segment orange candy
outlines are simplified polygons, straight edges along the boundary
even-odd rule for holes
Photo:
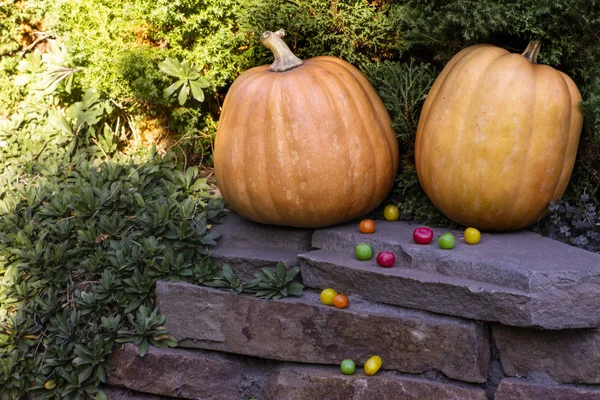
[[[375,223],[373,220],[369,219],[364,219],[366,220],[362,220],[359,224],[359,231],[364,234],[370,234],[374,232],[375,230]]]
[[[337,308],[344,309],[342,308],[347,308],[349,305],[349,301],[347,297],[343,294],[338,294],[334,297],[333,301],[333,305]]]

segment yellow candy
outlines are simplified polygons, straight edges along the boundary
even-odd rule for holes
[[[382,365],[382,360],[380,356],[375,355],[371,357],[365,362],[364,367],[364,371],[365,375],[370,376],[374,375],[381,367]]]

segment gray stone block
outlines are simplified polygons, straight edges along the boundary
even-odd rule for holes
[[[213,225],[211,229],[222,234],[217,240],[220,247],[243,248],[276,248],[297,250],[298,253],[311,249],[311,237],[314,230],[261,224],[246,219],[235,213],[231,212],[224,217],[221,223]]]
[[[126,344],[116,349],[113,354],[114,370],[109,374],[107,384],[115,386],[124,387],[135,391],[165,396],[188,399],[201,399],[222,400],[245,399],[258,395],[264,386],[268,375],[267,370],[258,360],[252,360],[211,352],[150,347],[148,353],[143,357],[138,357],[136,345]]]
[[[298,265],[299,261],[297,257],[298,251],[287,249],[259,248],[238,248],[219,246],[212,251],[212,259],[218,267],[226,264],[230,265],[237,277],[247,282],[254,279],[254,274],[266,267],[275,268],[276,264],[281,261],[288,268]]]
[[[452,378],[472,382],[485,382],[490,355],[487,328],[472,321],[370,303],[351,296],[349,309],[342,310],[320,304],[317,292],[307,292],[303,298],[288,298],[277,301],[268,301],[245,295],[236,296],[231,293],[184,283],[173,283],[158,281],[156,289],[157,303],[162,313],[166,315],[166,327],[182,347],[209,349],[272,359],[306,363],[339,364],[343,359],[352,358],[361,366],[373,354],[379,354],[385,362],[383,368],[412,373],[420,373],[434,369]]]
[[[374,260],[364,261],[357,260],[346,253],[320,250],[300,255],[303,282],[306,286],[318,289],[333,287],[346,293],[358,294],[369,300],[456,316],[464,316],[479,320],[497,320],[515,325],[528,325],[532,323],[528,308],[531,297],[525,292],[496,285],[447,276],[433,272],[395,266],[391,268],[380,268]]]
[[[361,400],[365,399],[382,400],[487,400],[486,394],[482,389],[471,385],[446,383],[390,372],[382,371],[373,376],[366,376],[362,371],[358,371],[353,375],[346,376],[341,374],[337,367],[309,366],[304,367],[294,366],[281,369],[278,374],[272,377],[268,383],[262,400]]]
[[[451,250],[438,249],[437,237],[447,231],[434,228],[435,236],[431,245],[417,245],[412,240],[412,232],[418,226],[403,222],[376,221],[376,232],[368,235],[359,232],[356,224],[347,224],[314,232],[312,246],[323,250],[343,252],[352,260],[354,246],[359,243],[368,243],[372,245],[375,253],[382,251],[393,251],[397,257],[397,268],[424,271],[439,277],[440,282],[445,282],[449,278],[455,278],[474,283],[467,283],[463,290],[477,291],[482,286],[475,283],[495,285],[497,293],[494,309],[509,308],[514,292],[522,298],[514,304],[518,307],[511,314],[515,315],[515,320],[494,311],[482,319],[501,322],[507,325],[540,327],[555,329],[600,327],[600,314],[597,307],[600,302],[600,255],[570,246],[527,231],[514,232],[507,234],[483,234],[479,245],[468,245],[462,239],[462,232],[453,232],[456,238],[456,247]],[[466,307],[451,313],[469,318],[482,318],[477,315],[469,313]],[[422,308],[435,311],[433,304],[425,303]],[[484,290],[483,295],[482,303],[489,300],[489,295]]]
[[[524,379],[504,378],[501,382],[495,394],[494,400],[594,400],[600,400],[600,388],[594,387],[586,387],[566,385],[549,384],[530,382]]]
[[[495,325],[492,329],[493,338],[498,349],[501,362],[506,375],[518,377],[525,377],[538,372],[543,372],[559,382],[564,383],[581,383],[596,384],[600,383],[600,332],[596,330],[588,330],[580,329],[576,330],[550,331],[510,327]]]

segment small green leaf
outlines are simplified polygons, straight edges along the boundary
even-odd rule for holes
[[[262,270],[263,274],[267,276],[268,280],[272,281],[273,283],[277,282],[277,277],[273,271],[269,268],[263,268]]]
[[[149,345],[147,340],[145,338],[139,345],[138,349],[138,353],[140,357],[144,357],[147,353]]]
[[[135,194],[134,192],[134,197],[138,205],[138,206],[143,207],[145,206],[145,202],[141,194],[137,192]]]
[[[205,97],[203,92],[201,83],[197,80],[190,80],[189,83],[191,90],[192,95],[197,101],[202,102],[203,102]]]
[[[181,63],[177,59],[167,58],[164,61],[158,64],[159,69],[163,72],[169,75],[181,78],[183,77],[181,71],[183,67]]]
[[[184,105],[187,99],[189,94],[189,90],[190,90],[188,85],[184,85],[179,93],[178,98],[179,103],[182,107]]]
[[[167,98],[169,97],[186,82],[182,80],[178,80],[166,89],[165,89],[164,93],[164,97]]]
[[[87,380],[91,375],[94,369],[94,365],[90,365],[85,368],[78,374],[78,378],[79,384],[81,384]]]
[[[276,272],[277,280],[279,281],[283,281],[286,277],[286,268],[283,262],[278,262],[276,266]]]
[[[287,285],[287,290],[289,295],[296,296],[302,296],[304,287],[301,283],[297,282],[292,282]]]
[[[296,266],[286,271],[285,281],[288,282],[292,281],[297,275],[300,271],[300,268]]]

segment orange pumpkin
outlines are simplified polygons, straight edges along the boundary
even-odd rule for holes
[[[229,90],[223,105],[215,141],[214,164],[218,187],[228,205],[241,215],[261,223],[315,228],[328,226],[356,218],[374,209],[386,196],[392,187],[398,165],[398,144],[389,116],[382,102],[366,78],[353,66],[339,58],[323,56],[303,61],[294,56],[281,38],[283,31],[263,33],[261,42],[274,53],[275,61],[271,66],[262,66],[250,69],[238,77]]]
[[[435,82],[427,97],[420,116],[415,145],[415,160],[419,180],[425,192],[439,210],[452,220],[463,225],[491,231],[505,231],[518,229],[533,223],[546,214],[549,202],[560,198],[564,192],[573,168],[583,119],[579,106],[581,96],[574,82],[565,74],[548,66],[536,64],[536,60],[540,47],[539,42],[532,42],[523,54],[515,54],[491,45],[477,45],[466,48],[450,60]]]

